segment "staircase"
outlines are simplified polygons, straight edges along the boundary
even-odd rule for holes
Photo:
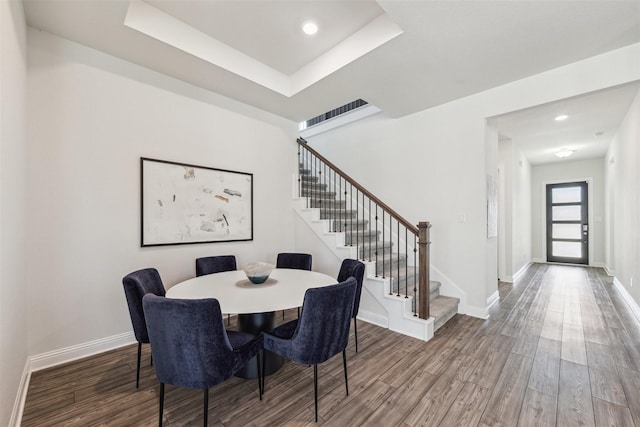
[[[366,269],[359,318],[426,340],[430,339],[435,331],[441,327],[458,312],[459,299],[440,295],[440,283],[432,280],[429,285],[429,300],[430,319],[424,320],[417,317],[417,306],[416,290],[418,286],[416,252],[415,245],[405,245],[404,252],[400,248],[400,238],[393,239],[395,226],[386,226],[384,218],[381,223],[378,213],[373,214],[358,201],[358,196],[345,195],[347,189],[335,184],[336,179],[312,173],[312,169],[300,163],[299,174],[299,195],[302,201],[298,209],[300,215],[330,247],[335,244],[335,253],[340,258],[357,258],[365,263]],[[384,307],[383,314],[387,319],[367,310],[380,306]],[[364,296],[365,290],[370,299]]]

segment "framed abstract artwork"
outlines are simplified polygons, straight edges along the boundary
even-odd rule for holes
[[[140,161],[141,179],[141,247],[153,246],[253,240],[253,174],[142,157]]]

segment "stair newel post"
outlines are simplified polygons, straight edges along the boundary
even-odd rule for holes
[[[419,318],[426,319],[430,318],[429,307],[429,291],[428,287],[430,282],[429,271],[429,265],[430,261],[429,256],[429,247],[430,243],[429,229],[432,225],[428,222],[419,222],[418,226],[419,236],[418,244],[419,248]]]
[[[378,213],[378,204],[376,203],[375,224],[375,253],[374,252],[376,259],[375,277],[379,277],[378,270],[378,242],[379,238],[378,231],[378,218],[379,220]]]
[[[301,147],[302,146],[298,145],[298,154],[297,152],[298,158],[298,197],[302,197],[302,171],[303,167],[301,161]]]
[[[417,317],[417,303],[416,299],[417,295],[418,278],[418,274],[417,270],[418,266],[418,262],[417,258],[418,254],[418,248],[417,246],[418,236],[413,235],[413,240],[413,274],[413,293],[414,297],[412,300],[412,307],[415,317]]]

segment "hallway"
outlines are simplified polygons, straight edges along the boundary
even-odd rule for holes
[[[554,425],[563,426],[586,425],[607,425],[629,426],[640,425],[640,407],[638,398],[640,387],[640,332],[638,322],[611,283],[612,279],[600,269],[569,266],[537,264],[531,267],[510,293],[493,308],[490,319],[475,336],[476,352],[483,353],[485,349],[511,347],[505,362],[482,417],[482,422],[489,425],[515,425],[516,418],[519,425]]]

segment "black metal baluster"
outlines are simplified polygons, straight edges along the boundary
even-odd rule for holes
[[[349,220],[349,229],[351,233],[351,245],[349,246],[353,246],[353,184],[349,182],[349,215],[350,213]],[[356,234],[356,244],[358,244],[358,237]]]
[[[333,170],[333,189],[334,197],[333,195],[332,214],[332,221],[331,221],[333,233],[337,231],[336,226],[336,203],[337,199],[336,184],[336,172],[337,171]]]
[[[405,298],[408,298],[408,231],[406,227],[404,227],[405,231]]]
[[[372,199],[368,198],[369,205],[368,210],[368,223],[367,228],[370,235],[372,230],[371,223],[371,200]],[[371,251],[372,241],[371,236],[368,243],[368,257],[364,257],[364,250],[363,253],[363,259],[368,259],[368,261],[371,261]]]
[[[385,240],[385,227],[384,223],[385,217],[385,212],[383,208],[382,213],[382,277],[385,278],[385,252],[384,248]],[[390,291],[392,290],[390,287]]]
[[[363,238],[362,247],[358,249],[358,254],[360,258],[360,252],[362,252],[362,255],[360,259],[364,259],[366,257],[364,256],[365,250],[365,239],[364,241],[365,229],[367,232],[367,234],[369,242],[371,241],[371,237],[367,226],[365,222],[365,196],[363,191],[362,196],[362,223],[361,227],[362,227]]]
[[[389,275],[394,285],[399,287],[398,278],[396,277],[394,283],[393,270],[393,250],[391,247],[389,258],[390,263],[389,268]],[[391,214],[389,214],[389,233],[390,243],[392,243],[393,237],[393,227],[392,222],[393,218]],[[397,296],[401,296],[399,294],[399,288],[396,293],[397,293]],[[399,249],[396,249],[398,252],[397,256],[399,256]],[[395,246],[398,247],[398,244]]]
[[[342,199],[343,194],[342,193],[342,175],[339,179],[338,183],[340,184],[339,187],[339,196],[340,200],[338,202],[338,218],[340,226],[340,232],[343,233],[346,231],[342,228]],[[346,241],[345,239],[345,243],[347,243]],[[346,235],[345,238],[346,240]]]
[[[358,217],[360,209],[360,206],[358,206],[358,193],[359,191],[357,187],[356,189],[355,199],[356,201],[356,212],[355,216],[351,219],[351,224],[353,229],[354,227],[356,231],[356,250],[359,250],[360,244],[360,230],[358,227]],[[351,203],[353,203],[353,184],[351,184]],[[363,242],[364,240],[364,236],[362,236]]]
[[[302,197],[302,175],[301,158],[301,147],[302,146],[298,145],[297,162],[298,160],[298,197]]]
[[[318,181],[316,187],[316,193],[318,201],[320,205],[320,217],[322,217],[324,209],[324,205],[325,203],[322,192],[323,172],[323,161],[319,159],[318,160]]]
[[[375,227],[375,237],[376,235],[375,246],[376,266],[376,277],[378,277],[378,205],[376,202]]]
[[[312,196],[313,194],[314,204],[315,208],[319,208],[318,197],[317,193],[318,171],[318,159],[315,155],[314,157],[313,168],[314,181],[312,187]]]

